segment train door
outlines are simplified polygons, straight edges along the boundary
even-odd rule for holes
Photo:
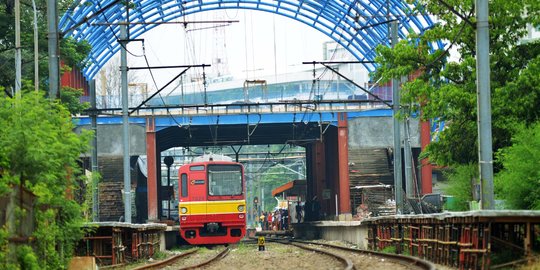
[[[202,165],[194,165],[190,166],[189,180],[188,178],[191,193],[190,200],[195,208],[192,210],[192,214],[200,215],[199,217],[203,222],[206,217],[207,211],[207,185],[206,166],[201,164]]]

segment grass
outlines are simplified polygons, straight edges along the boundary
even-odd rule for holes
[[[384,248],[380,251],[384,253],[389,253],[396,254],[396,247],[394,246],[388,246]]]

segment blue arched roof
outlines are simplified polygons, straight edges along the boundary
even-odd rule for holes
[[[269,12],[284,16],[303,23],[321,32],[343,46],[359,61],[373,61],[375,57],[375,47],[381,44],[388,45],[387,33],[388,29],[387,24],[376,24],[386,22],[390,17],[399,19],[399,36],[404,37],[410,32],[421,33],[433,24],[431,18],[427,15],[414,12],[416,6],[407,4],[404,0],[223,0],[132,0],[129,11],[130,22],[168,22],[186,15],[202,12],[221,9],[248,9]],[[118,0],[79,0],[60,20],[59,26],[65,37],[71,36],[77,40],[86,40],[93,46],[88,60],[89,64],[83,71],[86,78],[91,79],[120,48],[119,44],[116,39],[119,35],[120,28],[118,24],[107,26],[95,23],[117,23],[126,20],[125,6]],[[158,25],[131,24],[130,29],[130,38],[134,39]],[[371,71],[376,67],[372,64],[366,63],[366,68]],[[370,25],[377,25],[373,27],[365,27]],[[441,47],[440,43],[435,47]]]

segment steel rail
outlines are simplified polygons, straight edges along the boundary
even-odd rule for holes
[[[199,251],[199,249],[196,249],[182,254],[176,255],[172,257],[165,260],[150,264],[134,268],[134,270],[142,270],[157,269],[161,269],[165,267],[176,263],[180,259],[187,256],[195,253]],[[184,270],[197,269],[201,267],[205,266],[222,259],[227,256],[230,251],[230,247],[226,247],[220,252],[215,256],[201,263],[194,265],[186,267],[179,268],[178,270]]]
[[[288,239],[286,240],[271,239],[267,238],[265,241],[278,243],[286,245],[292,245],[302,249],[319,253],[332,257],[338,260],[344,264],[345,265],[344,269],[347,270],[351,270],[355,269],[353,262],[349,259],[337,254],[323,250],[318,249],[303,245],[302,244],[294,243],[296,241],[292,241]]]
[[[133,269],[134,270],[143,270],[156,269],[163,268],[163,267],[174,263],[178,260],[182,258],[195,253],[199,251],[199,249],[194,249],[194,250],[186,252],[186,253],[176,255],[162,261],[138,267]]]
[[[396,254],[379,252],[375,251],[359,249],[352,248],[340,246],[329,244],[312,242],[308,241],[294,240],[290,240],[293,242],[308,244],[320,245],[321,246],[339,249],[346,251],[357,253],[367,254],[375,256],[384,257],[391,259],[392,261],[403,265],[408,266],[414,265],[426,270],[435,270],[436,268],[434,264],[428,261],[423,260],[415,257]]]
[[[297,247],[310,251],[312,251],[327,255],[335,258],[339,260],[346,265],[344,269],[346,270],[350,270],[355,269],[354,266],[353,262],[349,259],[337,254],[327,251],[309,247],[310,246],[306,246],[297,243],[291,242],[290,244]]]
[[[178,269],[181,270],[186,270],[197,269],[201,267],[205,266],[220,260],[224,258],[229,254],[231,248],[227,247],[226,248],[215,256],[203,262],[196,265],[190,266],[183,268]]]

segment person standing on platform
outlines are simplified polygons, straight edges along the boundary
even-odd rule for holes
[[[313,220],[319,220],[320,218],[320,205],[317,199],[317,196],[315,195],[312,200],[312,205],[311,203],[312,211],[312,216]]]
[[[312,201],[309,199],[306,200],[304,207],[304,221],[311,221],[313,220],[312,207]]]
[[[266,220],[265,212],[263,211],[262,210],[261,216],[259,218],[261,230],[264,230],[264,224]]]
[[[275,231],[277,231],[281,230],[281,225],[280,227],[281,223],[280,225],[281,221],[281,218],[280,209],[277,209],[274,213],[274,217]]]
[[[272,230],[272,222],[273,220],[272,213],[270,210],[267,215],[267,222],[266,229],[268,230]]]
[[[295,208],[297,223],[300,223],[302,219],[302,207],[301,202],[302,201],[298,200],[296,205]]]
[[[289,226],[289,213],[288,209],[283,209],[282,216],[282,226],[283,230],[288,230]]]

